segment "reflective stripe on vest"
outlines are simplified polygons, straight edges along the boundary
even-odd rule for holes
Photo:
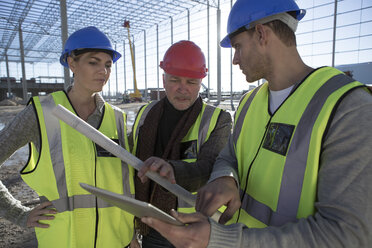
[[[240,189],[240,194],[243,199],[241,209],[245,210],[250,215],[264,224],[274,226],[279,226],[290,221],[296,221],[298,212],[304,177],[309,149],[310,141],[312,134],[314,124],[318,118],[319,114],[328,98],[332,93],[354,81],[354,80],[341,73],[332,77],[320,87],[318,91],[314,94],[302,115],[293,135],[286,158],[281,183],[279,196],[276,211],[274,211],[268,206],[256,200],[242,189]],[[238,138],[240,134],[239,132],[242,128],[246,113],[255,95],[259,90],[255,91],[248,98],[238,117],[234,130],[238,130],[233,135],[234,144],[236,147]]]
[[[213,107],[209,105],[204,105],[205,107],[200,124],[199,128],[198,137],[198,153],[202,144],[206,142],[207,138],[208,132],[210,129],[210,124],[212,120],[213,115],[216,108]]]
[[[132,196],[130,197],[134,198],[134,182],[135,181],[129,180],[133,178],[134,172],[134,168],[130,167],[132,169],[131,173],[126,164],[126,163],[122,162],[122,178],[125,179],[130,179],[128,180],[123,180],[123,194],[127,196]],[[114,109],[114,111],[116,122],[118,133],[119,134],[123,134],[125,142],[123,145],[123,139],[119,138],[119,142],[120,146],[126,148],[129,152],[129,146],[127,137],[126,122],[126,115],[123,115],[121,111]]]

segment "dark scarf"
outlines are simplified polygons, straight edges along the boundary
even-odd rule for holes
[[[157,156],[167,160],[179,160],[181,157],[180,150],[181,140],[185,137],[189,130],[196,120],[202,108],[202,101],[200,96],[191,107],[184,111],[178,111],[171,106],[166,97],[161,100],[151,109],[139,131],[137,150],[136,156],[143,161],[152,156]],[[148,202],[164,211],[164,212],[169,213],[171,209],[177,208],[177,197],[159,185],[150,180],[143,184],[136,175],[135,177],[136,199],[143,201]],[[147,235],[147,229],[144,224],[137,220],[137,224],[143,235]],[[173,122],[175,126],[170,126]]]

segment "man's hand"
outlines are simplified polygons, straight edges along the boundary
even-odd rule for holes
[[[224,224],[231,219],[234,213],[238,210],[241,205],[240,197],[238,189],[234,178],[230,177],[221,177],[209,183],[203,187],[198,191],[196,203],[196,210],[208,216],[213,215],[221,206],[226,205],[227,207],[225,211],[221,216],[218,223]]]
[[[138,241],[137,238],[134,238],[131,242],[129,246],[129,248],[141,248],[141,246]]]
[[[47,208],[51,206],[52,206],[52,202],[48,201],[42,203],[34,208],[30,213],[27,220],[27,227],[32,228],[30,227],[48,228],[50,224],[45,224],[38,222],[41,220],[51,220],[55,218],[54,214],[57,214],[57,211],[53,209]]]
[[[144,183],[149,179],[145,175],[148,170],[158,173],[161,176],[165,178],[172,183],[175,184],[176,182],[173,168],[169,163],[162,159],[157,157],[151,157],[146,160],[140,170],[139,170],[137,174],[140,179],[142,183]]]
[[[158,231],[158,232],[172,243],[175,247],[180,248],[187,248],[191,247],[196,248],[203,248],[207,247],[209,241],[210,233],[210,224],[206,216],[198,212],[190,214],[186,214],[178,213],[172,209],[171,215],[181,222],[188,225],[182,226],[177,226],[166,223],[154,218],[149,217],[145,217],[141,218],[141,221]]]

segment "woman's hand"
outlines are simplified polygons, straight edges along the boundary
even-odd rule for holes
[[[27,220],[27,227],[32,228],[32,227],[47,228],[49,227],[49,224],[45,224],[38,222],[41,220],[52,220],[55,218],[54,214],[57,214],[57,211],[48,207],[52,206],[52,202],[48,201],[42,203],[34,208],[30,213]]]

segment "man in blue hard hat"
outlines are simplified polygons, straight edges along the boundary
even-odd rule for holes
[[[249,83],[264,78],[268,81],[243,97],[235,115],[234,128],[228,144],[219,154],[208,184],[198,191],[196,208],[200,213],[189,215],[173,212],[174,216],[188,225],[181,227],[172,226],[151,218],[143,218],[144,222],[156,229],[177,247],[369,247],[372,243],[372,183],[372,157],[370,153],[372,145],[372,134],[369,129],[372,118],[372,93],[362,84],[331,67],[311,68],[303,62],[296,48],[295,33],[298,21],[305,15],[305,10],[299,8],[294,0],[237,0],[230,13],[227,27],[228,35],[220,42],[223,47],[233,47],[235,51],[233,63],[239,66]],[[208,217],[223,205],[227,207],[218,224]],[[223,226],[228,221],[235,224]]]

